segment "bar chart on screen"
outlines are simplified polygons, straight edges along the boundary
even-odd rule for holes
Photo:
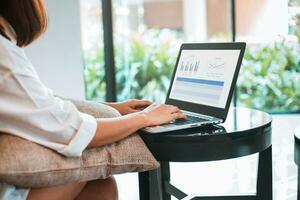
[[[184,62],[185,61],[181,62],[180,71],[183,72],[197,72],[199,68],[200,62],[201,61],[192,62],[188,62],[190,61]]]
[[[177,69],[174,77],[170,94],[170,98],[199,104],[203,104],[218,107],[224,107],[227,99],[231,83],[239,53],[239,51],[231,50],[233,51],[219,50],[210,51],[208,50],[204,51],[198,50],[186,50],[182,51],[180,59],[179,58]]]
[[[200,60],[192,62],[188,61],[184,62],[184,61],[181,62],[180,71],[185,72],[198,72],[200,64],[201,64]],[[219,58],[215,58],[215,60],[210,61],[208,65],[208,68],[211,70],[215,70],[213,69],[219,70],[223,67],[224,67],[226,63]]]
[[[221,58],[217,57],[205,62],[195,58],[194,56],[190,56],[189,58],[181,60],[175,81],[173,91],[174,94],[176,94],[177,99],[188,99],[194,102],[209,102],[214,104],[218,104],[220,100],[224,85],[224,81],[219,79],[223,77],[220,74],[220,70],[224,67],[225,63]]]

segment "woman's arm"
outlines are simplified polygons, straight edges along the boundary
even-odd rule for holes
[[[147,100],[130,99],[122,102],[102,102],[100,103],[111,107],[117,110],[120,114],[124,115],[136,112],[138,112],[142,110],[148,106],[152,104],[153,103]],[[71,99],[58,96],[56,96],[62,99],[70,101],[82,112],[81,107],[82,107],[87,104],[85,103],[88,102],[90,103],[88,104],[95,104],[99,103],[97,102],[82,100]]]
[[[96,147],[112,143],[120,140],[126,137],[140,129],[149,126],[153,126],[163,124],[168,122],[174,119],[181,118],[185,118],[185,116],[177,107],[168,105],[160,104],[153,104],[148,107],[142,111],[135,113],[130,114],[116,118],[112,118],[100,119],[98,120],[98,124],[95,136],[91,142],[88,146],[89,148]]]
[[[147,100],[130,99],[122,102],[116,102],[118,103],[107,102],[103,104],[110,106],[117,110],[123,115],[129,114],[131,113],[138,112],[142,110],[152,104],[153,103]]]
[[[137,110],[132,113],[123,116],[111,118],[105,118],[97,119],[97,126],[96,133],[94,137],[88,146],[88,148],[97,147],[115,142],[120,140],[130,135],[140,129],[145,127],[158,125],[162,124],[167,123],[172,120],[178,118],[184,118],[185,116],[177,107],[168,105],[160,104],[149,104],[152,102],[141,100],[129,100],[122,103],[105,103],[105,104],[115,108],[115,106],[123,109],[131,107],[136,107],[149,106],[141,111],[137,112]],[[71,100],[76,106],[80,107],[86,103],[85,101],[75,100]]]

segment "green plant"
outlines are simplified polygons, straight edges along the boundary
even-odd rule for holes
[[[130,98],[139,98],[137,99],[145,98],[154,101],[163,102],[169,85],[169,82],[175,62],[176,57],[179,44],[177,34],[178,33],[166,30],[161,31],[155,30],[147,30],[147,32],[130,37],[128,43],[124,43],[120,45],[124,38],[117,38],[117,45],[115,49],[116,54],[117,82],[118,99],[122,100]]]
[[[289,0],[288,4],[289,4],[290,7],[293,7],[300,6],[300,1],[298,0]]]
[[[106,84],[104,79],[105,74],[104,61],[104,54],[102,48],[101,48],[97,50],[95,54],[84,54],[84,60],[85,68],[84,72],[86,91],[86,98],[89,100],[97,100],[104,101],[105,99],[105,94]]]
[[[238,82],[238,104],[264,110],[271,112],[279,112],[300,111],[300,51],[298,43],[290,44],[283,39],[268,45],[248,45],[244,58],[240,75]],[[115,36],[115,58],[117,73],[116,72],[118,99],[119,101],[131,98],[144,98],[154,101],[163,102],[168,88],[170,79],[177,55],[178,48],[181,42],[178,38],[181,38],[180,33],[169,31],[147,30],[147,32],[140,34],[135,34],[128,38],[121,35]],[[85,78],[87,89],[87,98],[93,100],[105,100],[104,61],[102,47],[94,54],[88,54],[85,58]]]
[[[299,44],[290,44],[282,40],[281,41],[277,41],[273,44],[261,46],[262,45],[257,45],[249,46],[245,54],[242,67],[242,71],[238,81],[238,100],[239,104],[272,112],[300,111],[300,59]]]
[[[298,14],[294,16],[295,25],[294,28],[293,34],[295,34],[298,39],[298,42],[300,42],[300,14]]]
[[[131,98],[146,99],[159,102],[163,102],[169,85],[169,80],[171,76],[180,43],[179,36],[177,31],[161,30],[163,31],[148,29],[145,33],[135,34],[129,37],[124,37],[121,35],[115,35],[115,61],[117,73],[116,74],[118,100],[120,101]],[[105,92],[103,48],[100,48],[95,55],[88,54],[85,58],[85,77],[87,99],[96,100],[104,100]]]

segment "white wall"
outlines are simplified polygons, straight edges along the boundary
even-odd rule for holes
[[[253,4],[256,2],[259,2],[259,8],[256,12],[256,15],[251,16],[254,23],[252,24],[247,24],[249,31],[245,34],[241,34],[237,40],[258,43],[268,43],[272,42],[278,38],[278,36],[286,36],[288,33],[288,0],[257,0],[253,2],[249,1],[246,3],[250,5],[252,4],[251,8],[253,8]],[[246,7],[245,3],[241,0],[239,3],[241,7]],[[244,13],[238,13],[237,17],[243,17]]]
[[[80,24],[80,15],[79,0],[46,0],[49,18],[49,26],[45,35],[26,49],[26,53],[33,63],[39,74],[42,81],[58,95],[72,98],[83,99],[85,95],[84,94],[83,64],[82,55]]]
[[[206,4],[206,0],[187,0],[183,1],[183,15],[184,25],[183,23],[184,29],[184,34],[187,42],[188,41],[203,41],[207,40],[207,23]]]

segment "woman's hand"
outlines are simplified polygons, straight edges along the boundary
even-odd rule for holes
[[[154,126],[167,123],[175,119],[184,118],[186,118],[186,115],[183,114],[178,107],[170,105],[160,104],[156,104],[154,103],[149,106],[142,111],[140,112],[143,113],[145,115],[146,121],[147,126]]]
[[[163,104],[152,104],[142,111],[114,118],[104,118],[98,119],[98,124],[95,136],[91,142],[88,147],[92,148],[93,147],[97,147],[112,143],[120,140],[126,137],[140,129],[145,127],[158,125],[170,122],[171,120],[181,118],[185,118],[185,115],[177,107]],[[133,105],[149,105],[149,101],[145,103],[133,103]]]
[[[105,103],[105,104],[110,106],[114,108],[119,111],[122,115],[124,115],[140,111],[152,104],[152,102],[146,100],[142,100],[133,99],[118,103]]]

